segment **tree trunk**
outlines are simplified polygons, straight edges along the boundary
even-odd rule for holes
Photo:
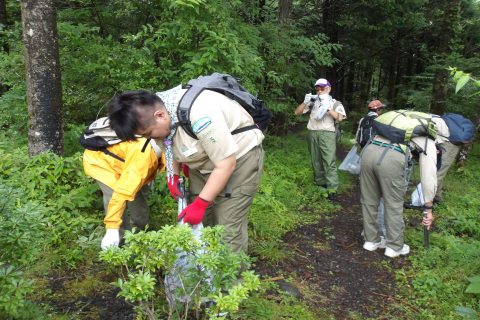
[[[256,24],[260,24],[264,22],[265,20],[266,13],[265,12],[266,0],[258,0],[258,9],[259,11],[258,15],[255,20],[256,20]]]
[[[387,79],[388,83],[387,99],[392,102],[393,102],[396,96],[395,94],[395,90],[396,82],[395,84],[396,74],[396,68],[398,61],[398,54],[399,56],[398,48],[395,48],[395,50],[394,54],[391,58],[390,63],[388,68],[388,72],[387,76],[388,80]]]
[[[5,27],[7,24],[7,17],[6,4],[6,0],[0,0],[0,24],[3,24]]]
[[[446,102],[448,91],[448,80],[449,74],[447,70],[443,70],[439,69],[435,73],[433,81],[432,93],[432,97],[431,112],[435,114],[441,115],[441,114],[445,113],[446,107]]]
[[[443,21],[441,21],[442,29],[441,35],[437,39],[434,52],[439,56],[446,56],[450,51],[449,43],[454,34],[454,26],[457,19],[458,19],[457,14],[458,13],[460,0],[450,0],[446,2],[445,14],[443,16]],[[446,102],[448,91],[448,71],[441,67],[435,73],[432,88],[432,93],[431,112],[435,114],[443,114],[446,110]]]
[[[6,0],[0,0],[0,25],[2,25],[5,27],[6,27],[8,23],[7,18],[6,4]],[[5,52],[9,52],[9,48],[7,44],[6,43],[3,45],[3,49]],[[1,93],[1,89],[0,87],[0,91]]]
[[[361,83],[360,100],[362,107],[366,102],[370,100],[371,94],[371,86],[373,71],[374,66],[372,62],[367,62],[363,67],[364,73],[363,71]]]
[[[354,81],[355,77],[355,62],[351,61],[353,62],[350,62],[347,68],[347,76],[346,74],[347,79],[346,79],[344,100],[351,105],[353,102]]]
[[[278,19],[281,24],[285,23],[288,19],[290,15],[292,7],[292,1],[294,0],[279,0],[278,3],[279,12],[278,13]]]
[[[338,28],[336,22],[339,11],[336,6],[335,1],[329,0],[324,0],[322,7],[322,15],[323,31],[328,37],[330,43],[338,43]],[[343,82],[337,70],[337,66],[329,68],[326,68],[326,77],[332,85],[332,91],[336,99],[343,99]]]
[[[62,107],[62,98],[58,44],[56,21],[56,11],[52,0],[39,0],[35,1],[21,0],[23,39],[25,47],[26,80],[27,90],[27,98],[29,117],[29,154],[34,155],[49,151],[59,154],[63,154],[63,132],[61,111]]]

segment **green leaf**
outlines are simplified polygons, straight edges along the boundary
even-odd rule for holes
[[[455,309],[456,313],[461,316],[468,319],[478,319],[477,314],[477,312],[471,308],[468,307],[458,306]]]
[[[480,275],[479,275],[472,277],[468,278],[468,279],[470,283],[466,290],[464,291],[467,293],[480,294]]]
[[[470,75],[468,74],[464,74],[459,78],[457,82],[456,87],[455,93],[458,93],[459,89],[460,91],[470,79]]]

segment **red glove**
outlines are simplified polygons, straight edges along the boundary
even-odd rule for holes
[[[178,175],[174,175],[173,179],[174,180],[169,182],[167,176],[167,185],[171,195],[174,199],[177,199],[179,197],[183,196],[183,195],[178,188],[178,183],[179,177]]]
[[[189,178],[189,168],[186,164],[182,164],[182,169],[183,173],[186,178]]]
[[[190,223],[188,224],[195,225],[201,223],[203,219],[204,215],[205,212],[210,203],[210,202],[207,201],[199,197],[197,197],[195,201],[189,205],[181,212],[179,216],[179,221],[183,218],[185,223]]]

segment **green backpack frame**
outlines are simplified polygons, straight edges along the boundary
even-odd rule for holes
[[[374,119],[374,127],[377,133],[378,134],[388,139],[393,143],[407,144],[413,137],[424,136],[435,140],[437,136],[437,126],[432,120],[432,115],[430,114],[416,111],[404,110],[393,110],[395,111],[390,111],[383,114]]]

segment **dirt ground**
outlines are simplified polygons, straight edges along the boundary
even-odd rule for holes
[[[398,289],[395,284],[394,271],[402,268],[407,261],[403,258],[390,259],[383,255],[384,250],[380,249],[374,252],[369,252],[363,249],[361,206],[360,205],[360,192],[357,181],[354,187],[345,193],[338,195],[334,202],[342,207],[338,212],[325,215],[317,223],[303,226],[285,235],[283,247],[287,253],[287,258],[274,264],[261,260],[256,263],[256,271],[265,279],[274,279],[283,290],[305,301],[313,311],[318,310],[320,314],[338,319],[361,318],[385,319],[391,317],[392,313],[391,306],[396,300]],[[343,150],[338,150],[338,158],[343,159],[347,153]]]
[[[289,253],[287,258],[273,265],[268,262],[260,261],[256,263],[256,270],[263,278],[278,279],[277,283],[287,292],[305,300],[312,310],[322,310],[336,319],[348,319],[355,314],[358,316],[379,319],[386,317],[389,312],[388,307],[388,302],[394,302],[397,289],[395,285],[393,270],[400,268],[406,262],[404,258],[390,259],[383,255],[383,250],[379,249],[375,252],[368,252],[362,248],[363,242],[361,235],[362,228],[361,221],[361,212],[359,204],[359,191],[356,187],[348,195],[342,196],[336,202],[343,207],[339,212],[321,219],[318,223],[304,226],[287,234],[284,238],[284,249]],[[283,280],[293,274],[293,280]],[[388,263],[390,268],[386,268],[382,263]]]

